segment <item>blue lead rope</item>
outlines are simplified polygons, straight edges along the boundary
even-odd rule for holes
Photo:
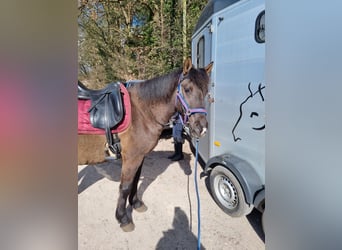
[[[199,140],[197,137],[196,141],[196,145],[195,162],[195,170],[194,177],[195,185],[197,200],[197,207],[198,225],[198,234],[197,245],[197,249],[200,250],[201,246],[201,234],[200,229],[201,225],[200,214],[200,199],[198,187],[197,178],[197,171],[198,153],[198,148]]]

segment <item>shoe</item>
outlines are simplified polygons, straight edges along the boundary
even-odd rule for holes
[[[178,161],[184,159],[184,156],[182,151],[183,143],[175,143],[175,155],[171,158],[169,158],[173,161]]]
[[[174,143],[174,153],[170,156],[169,156],[166,158],[170,159],[174,158],[177,154],[176,143]]]

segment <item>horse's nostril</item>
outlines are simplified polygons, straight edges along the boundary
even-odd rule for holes
[[[200,135],[203,136],[206,134],[207,130],[207,129],[205,126],[202,130]]]

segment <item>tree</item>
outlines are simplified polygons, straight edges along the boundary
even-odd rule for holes
[[[140,0],[136,1],[120,0],[80,0],[78,21],[79,27],[79,80],[86,80],[91,83],[92,87],[99,87],[110,82],[119,80],[124,81],[131,79],[145,79],[168,72],[173,69],[182,65],[183,57],[191,54],[190,44],[192,31],[200,13],[207,1],[200,0],[192,1],[185,5],[185,0]],[[183,7],[187,11],[186,30],[183,31]]]

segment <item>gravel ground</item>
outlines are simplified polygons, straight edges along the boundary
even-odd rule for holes
[[[190,150],[188,142],[184,144],[185,159],[179,162],[173,162],[166,158],[173,153],[172,139],[160,140],[156,148],[146,157],[143,168],[138,192],[149,209],[144,214],[133,210],[132,215],[135,225],[135,231],[127,233],[123,232],[115,218],[115,211],[119,185],[120,173],[120,164],[111,160],[105,163],[93,165],[78,165],[78,241],[79,249],[137,249],[141,250],[148,249],[197,249],[197,203],[194,182],[194,157]],[[198,179],[201,208],[201,249],[265,249],[264,236],[261,230],[259,213],[254,211],[246,217],[236,218],[231,218],[218,207],[212,198],[208,190],[206,176],[199,180],[199,176],[203,169],[198,164]]]

